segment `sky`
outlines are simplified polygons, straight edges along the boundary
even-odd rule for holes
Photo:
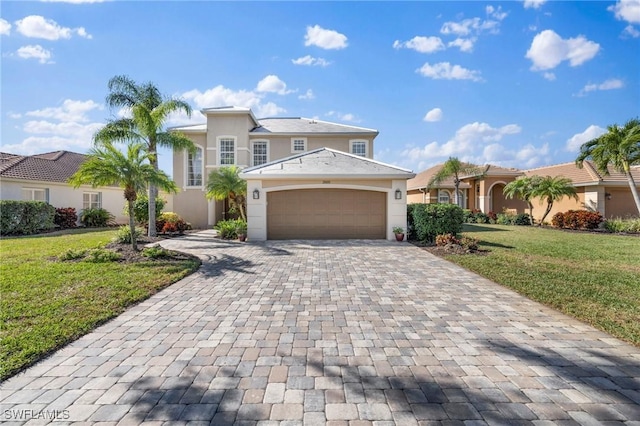
[[[111,119],[120,117],[127,112],[109,109],[104,102],[109,78],[124,74],[140,83],[153,82],[165,95],[184,99],[195,109],[192,117],[173,115],[167,126],[205,122],[200,109],[228,105],[251,107],[257,117],[307,117],[379,130],[374,147],[374,159],[419,172],[452,156],[469,162],[525,169],[575,160],[581,144],[604,133],[608,125],[621,124],[640,115],[640,0],[598,1],[526,0],[522,1],[322,2],[104,1],[94,0],[2,1],[0,5],[1,76],[1,151],[22,154],[66,150],[85,153],[92,147],[92,134]],[[160,167],[171,174],[171,151],[161,150]]]

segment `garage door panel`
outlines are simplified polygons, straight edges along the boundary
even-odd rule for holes
[[[381,192],[338,189],[310,189],[304,190],[275,191],[267,193],[267,239],[347,239],[352,238],[375,239],[384,239],[386,235],[386,194]]]

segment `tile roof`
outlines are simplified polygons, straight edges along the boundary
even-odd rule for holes
[[[627,177],[624,174],[617,171],[610,165],[608,168],[608,174],[599,172],[592,161],[586,160],[583,165],[583,168],[578,168],[574,162],[566,163],[526,170],[523,172],[528,176],[536,175],[543,176],[563,176],[572,180],[575,185],[601,183],[628,183]],[[633,167],[631,172],[636,182],[640,182],[640,167]]]
[[[268,118],[258,119],[260,126],[252,129],[250,133],[255,134],[275,133],[306,134],[341,133],[344,134],[365,134],[378,135],[378,130],[354,126],[346,125],[301,117],[277,117],[275,118]]]
[[[0,177],[5,178],[11,178],[27,180],[55,182],[66,182],[77,170],[80,165],[87,159],[87,155],[66,151],[56,151],[52,152],[28,156],[17,155],[8,153],[0,153]]]
[[[407,183],[407,189],[409,190],[413,189],[426,188],[431,179],[441,170],[444,164],[438,164],[417,174],[414,178],[409,180]],[[453,189],[455,186],[453,177],[451,177],[446,179],[438,185],[434,185],[434,188],[449,188]],[[461,182],[459,186],[460,189],[466,189],[472,187],[467,182]]]
[[[321,148],[271,162],[266,164],[245,169],[240,175],[246,178],[320,178],[348,178],[352,179],[365,178],[392,179],[407,179],[416,175],[409,170],[379,162],[374,160],[327,148]]]

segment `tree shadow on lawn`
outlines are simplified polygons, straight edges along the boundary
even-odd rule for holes
[[[498,228],[483,226],[476,224],[465,223],[464,225],[463,223],[463,228],[462,232],[466,233],[479,232],[512,232],[512,230],[508,229]]]

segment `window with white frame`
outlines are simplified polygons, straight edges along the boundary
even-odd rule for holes
[[[438,203],[446,204],[450,203],[450,195],[448,191],[444,190],[439,190],[438,195]]]
[[[252,165],[256,166],[264,164],[268,162],[268,141],[252,141]]]
[[[192,153],[190,152],[188,153],[187,166],[187,186],[194,186],[199,187],[203,185],[203,151],[201,147],[196,147],[196,151]]]
[[[28,201],[40,201],[49,202],[49,188],[22,188],[22,196],[23,200]]]
[[[307,149],[307,139],[305,138],[292,138],[291,145],[292,143],[292,147],[291,149],[292,153],[296,153],[305,152]]]
[[[465,208],[466,203],[465,200],[465,194],[461,189],[458,193],[458,204],[461,208]]]
[[[367,155],[367,141],[350,141],[350,151],[352,154],[364,157],[368,156]]]
[[[102,208],[101,200],[102,202],[101,192],[83,192],[83,209]]]
[[[235,146],[235,138],[229,137],[223,137],[219,139],[219,151],[220,165],[234,165],[236,161]]]

